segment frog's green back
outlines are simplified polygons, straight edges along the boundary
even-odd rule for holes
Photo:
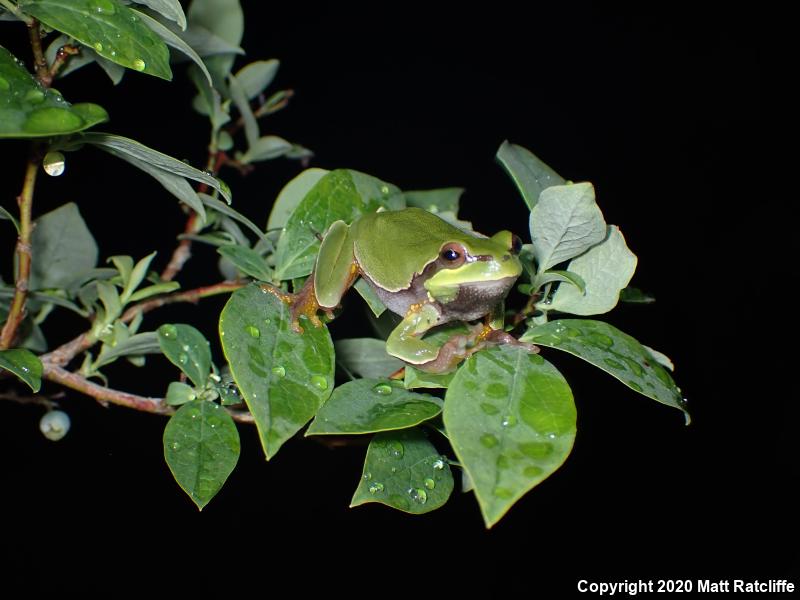
[[[354,223],[354,247],[356,259],[364,272],[381,287],[389,291],[398,291],[409,287],[415,274],[421,273],[428,264],[436,259],[443,244],[449,241],[466,241],[479,239],[451,225],[435,215],[419,208],[409,208],[397,211],[388,211],[366,214]]]

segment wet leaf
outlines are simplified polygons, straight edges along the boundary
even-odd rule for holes
[[[375,378],[365,378],[348,382],[335,388],[330,397],[320,409],[307,431],[306,435],[332,434],[361,434],[409,428],[419,424],[439,414],[442,408],[442,401],[434,396],[412,392],[405,389],[401,382]]]
[[[374,501],[408,513],[419,514],[430,512],[440,507],[448,500],[453,488],[453,479],[449,464],[428,440],[424,432],[417,428],[376,434],[369,445],[360,483],[351,501],[351,508]]]
[[[267,226],[267,230],[279,229],[284,227],[290,216],[306,195],[328,171],[320,168],[311,168],[303,171],[284,186],[276,199],[269,216]]]
[[[443,417],[446,430],[455,453],[472,482],[487,528],[497,523],[516,501],[555,471],[564,461],[571,451],[576,431],[576,411],[571,391],[565,379],[552,365],[536,354],[530,354],[520,347],[500,346],[476,353],[458,370],[447,391]]]
[[[11,372],[28,385],[34,393],[38,392],[41,386],[42,368],[42,364],[38,357],[28,350],[16,348],[0,351],[0,368]]]
[[[260,281],[270,281],[272,276],[262,256],[253,250],[244,246],[236,245],[225,245],[217,248],[217,252],[226,258],[234,264],[239,271]]]
[[[72,37],[89,47],[108,60],[134,70],[168,80],[172,78],[169,62],[169,52],[163,41],[141,21],[140,17],[131,9],[117,0],[24,0],[19,4],[24,12],[33,16],[49,27]]]
[[[238,432],[232,418],[218,404],[204,400],[193,400],[181,406],[168,422],[163,437],[165,459],[177,483],[190,497],[200,510],[217,494],[236,465],[240,451],[240,442]]]
[[[102,107],[90,103],[70,104],[56,90],[43,88],[16,58],[0,45],[0,138],[22,138],[58,136],[78,132],[108,120],[108,115]]]
[[[615,377],[632,389],[659,402],[683,411],[688,422],[689,417],[680,391],[669,374],[644,346],[635,339],[607,323],[592,320],[562,319],[529,329],[520,340],[561,350],[579,357],[602,369]]]
[[[333,345],[326,326],[316,327],[304,318],[299,319],[304,333],[293,332],[289,305],[254,283],[235,292],[228,301],[220,316],[220,337],[224,353],[235,381],[255,421],[266,457],[270,459],[278,452],[279,448],[314,416],[333,389],[334,360]]]
[[[176,366],[198,387],[203,387],[211,371],[211,354],[209,343],[200,331],[190,325],[182,324],[164,324],[158,328],[158,342],[164,355]]]
[[[387,354],[385,341],[373,338],[351,338],[338,340],[335,343],[337,365],[345,367],[348,371],[361,377],[374,378],[387,377],[405,365],[398,359]]]

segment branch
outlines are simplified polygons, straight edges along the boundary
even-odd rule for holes
[[[38,20],[32,19],[28,26],[29,37],[32,51],[34,58],[34,65],[38,81],[45,87],[49,87],[52,82],[52,77],[43,51],[40,27]]]
[[[30,26],[33,19],[21,12],[17,6],[8,0],[0,0],[0,4],[7,10],[14,15],[28,26]]]
[[[13,343],[18,329],[25,315],[25,305],[27,296],[31,265],[31,241],[32,225],[31,214],[34,188],[40,160],[37,153],[34,149],[34,156],[28,160],[26,168],[22,190],[17,199],[20,212],[20,229],[15,251],[17,271],[14,294],[5,325],[0,334],[0,350],[9,348]]]
[[[145,397],[105,387],[92,382],[78,374],[69,371],[59,366],[49,363],[43,363],[43,378],[80,392],[94,398],[102,403],[110,403],[144,412],[166,415],[174,414],[175,408],[166,404],[164,398]],[[243,423],[253,423],[254,419],[251,413],[240,411],[235,411],[226,407],[227,411],[235,421]]]
[[[56,56],[49,70],[49,77],[51,82],[55,79],[58,73],[70,57],[80,54],[80,49],[76,46],[70,44],[66,44],[58,49]]]
[[[168,304],[183,302],[195,303],[203,298],[231,292],[243,287],[245,283],[224,281],[213,285],[170,294],[144,301],[131,307],[122,315],[121,320],[126,323],[130,323],[138,313],[145,313]],[[40,357],[43,363],[61,367],[65,366],[78,354],[92,347],[98,341],[86,332],[50,352],[45,354]]]

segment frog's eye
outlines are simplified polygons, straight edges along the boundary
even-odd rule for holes
[[[454,268],[463,264],[466,258],[466,254],[462,246],[456,243],[447,243],[440,251],[440,258],[446,268]]]
[[[523,244],[521,238],[516,235],[512,235],[511,246],[510,251],[515,255],[519,255],[521,251]]]

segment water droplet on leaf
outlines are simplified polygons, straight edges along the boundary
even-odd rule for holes
[[[432,465],[433,469],[440,470],[444,469],[445,462],[444,460],[440,458],[435,461]]]
[[[433,490],[434,489],[436,485],[435,481],[431,478],[425,478],[423,482],[424,486],[429,490]]]
[[[499,413],[499,408],[492,404],[488,403],[481,403],[480,405],[481,409],[485,414],[490,415],[494,415]]]
[[[489,433],[485,433],[480,437],[480,441],[483,446],[487,448],[491,448],[496,447],[499,443],[498,438],[494,435]]]
[[[167,324],[162,326],[159,330],[162,336],[168,339],[175,339],[177,336],[177,328],[173,325]]]
[[[388,444],[389,454],[395,458],[399,459],[404,456],[404,448],[403,444],[398,441],[393,441]]]
[[[370,493],[374,494],[379,492],[383,492],[385,488],[383,484],[378,482],[371,484],[368,489]]]
[[[373,387],[373,390],[376,394],[385,396],[391,394],[393,389],[391,385],[385,383],[381,383]]]
[[[259,338],[260,336],[260,330],[256,327],[252,325],[248,325],[247,327],[246,325],[246,330],[249,335],[254,338]]]
[[[97,42],[93,44],[93,47],[96,52],[100,53],[102,52],[104,48],[102,43],[101,42]]]
[[[325,390],[328,388],[328,384],[326,378],[319,375],[316,375],[311,377],[311,384],[320,390]]]
[[[501,426],[506,428],[510,427],[514,427],[517,423],[517,418],[513,415],[509,415],[504,416],[501,422]]]
[[[285,376],[286,374],[286,369],[282,366],[276,366],[272,368],[272,373],[278,377],[281,378]]]
[[[146,66],[145,62],[141,59],[135,59],[133,62],[133,67],[135,70],[140,71],[140,72],[145,70]]]
[[[420,488],[411,488],[407,491],[413,501],[424,505],[427,501],[427,493],[424,489]]]

